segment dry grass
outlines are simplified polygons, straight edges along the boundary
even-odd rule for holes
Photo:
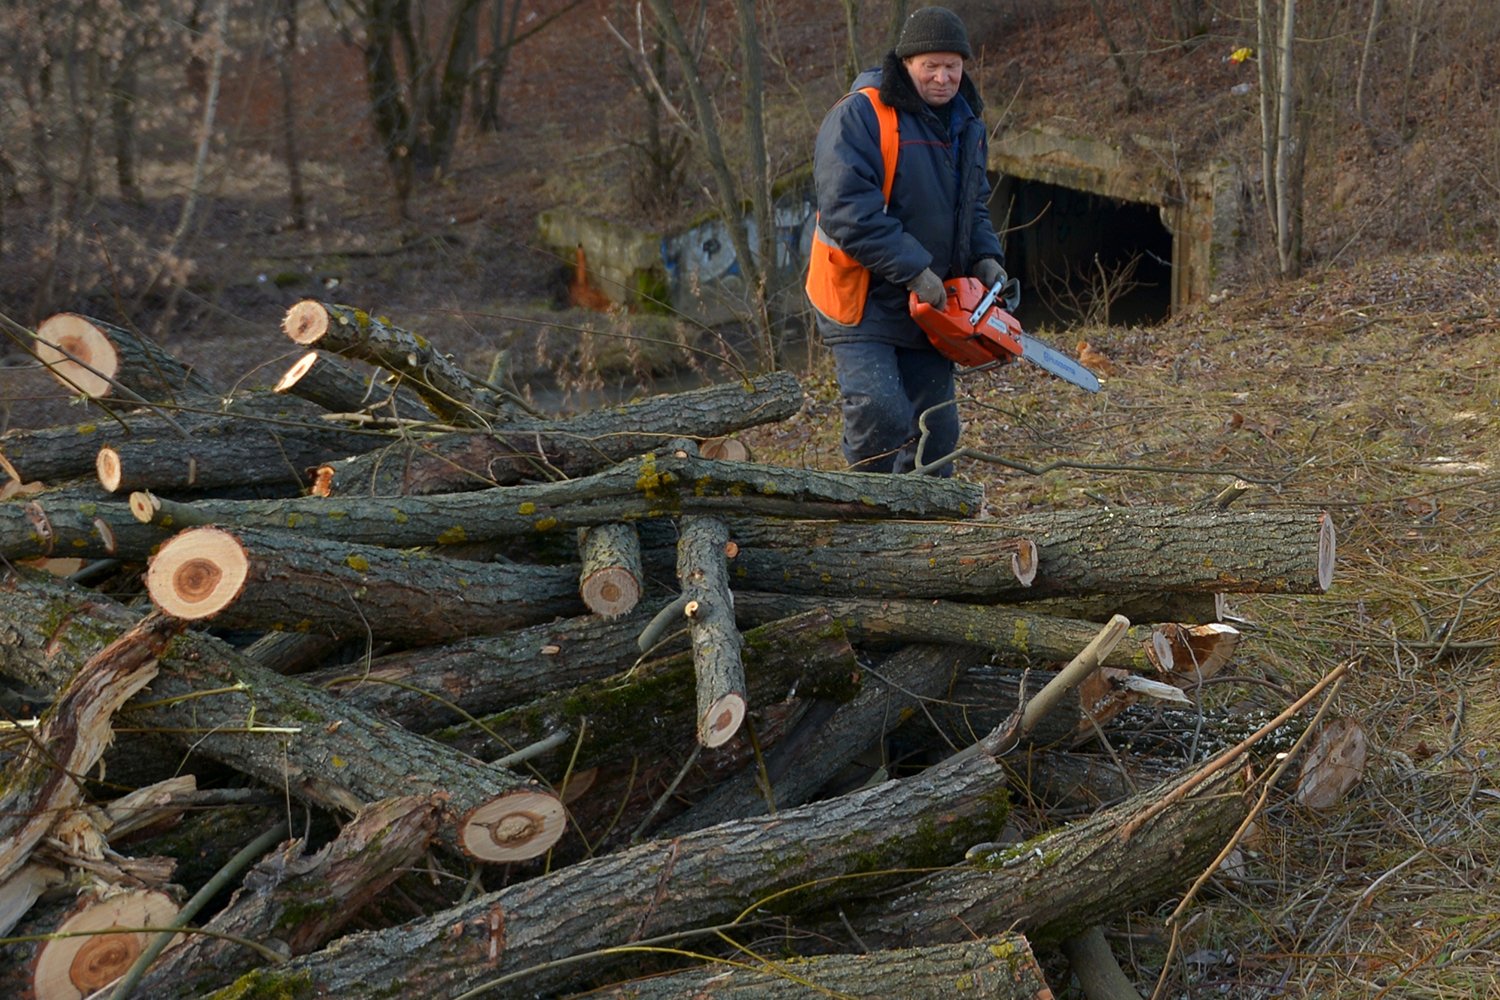
[[[1333,710],[1362,724],[1372,747],[1364,778],[1337,807],[1320,813],[1298,808],[1286,788],[1273,794],[1249,847],[1244,878],[1215,878],[1188,911],[1158,994],[1163,997],[1463,998],[1500,995],[1500,917],[1490,901],[1500,844],[1500,591],[1500,383],[1492,353],[1500,317],[1500,261],[1435,255],[1317,273],[1258,302],[1224,301],[1152,330],[1101,329],[1078,332],[1119,367],[1102,394],[1091,398],[1034,371],[1016,369],[963,382],[968,445],[1029,465],[1069,462],[1114,468],[1089,471],[1066,467],[1036,477],[969,460],[960,474],[986,482],[993,516],[1034,507],[1194,503],[1243,476],[1261,483],[1240,506],[1309,506],[1329,511],[1339,532],[1336,583],[1327,595],[1231,600],[1231,613],[1246,637],[1231,671],[1244,680],[1210,689],[1217,704],[1280,709],[1342,661],[1356,662]],[[755,446],[760,458],[838,467],[836,397],[825,372],[812,372],[813,418],[770,430]],[[1161,976],[1174,900],[1115,927],[1117,952],[1145,991]]]

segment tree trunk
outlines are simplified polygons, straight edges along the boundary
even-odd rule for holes
[[[0,994],[15,1000],[70,1000],[97,995],[125,973],[152,942],[157,932],[143,928],[167,928],[176,916],[179,908],[168,893],[152,890],[129,890],[116,894],[89,891],[65,908],[51,908],[45,913],[35,913],[17,928],[18,936],[58,935],[36,941],[18,941],[0,947],[0,972]]]
[[[301,682],[334,691],[342,702],[368,710],[414,731],[428,732],[460,721],[459,711],[479,717],[625,671],[640,655],[636,639],[661,605],[655,601],[650,607],[611,621],[592,616],[562,619],[487,636],[472,637],[449,644],[390,653],[361,664],[325,667],[300,675]]]
[[[0,503],[0,555],[13,560],[62,556],[90,559],[115,558],[142,563],[152,550],[171,535],[166,529],[138,522],[127,504],[97,499],[99,491],[95,488],[48,491]]]
[[[371,635],[417,645],[497,632],[583,610],[577,595],[577,567],[451,561],[425,553],[304,538],[286,532],[206,526],[184,530],[163,544],[150,564],[145,583],[153,602],[170,613],[194,621],[212,621],[215,626],[266,630],[321,631],[343,638]]]
[[[967,940],[973,936],[1019,929],[1034,940],[1059,941],[1153,902],[1187,884],[1209,864],[1247,813],[1237,771],[1225,769],[1164,811],[1129,838],[1122,836],[1122,827],[1197,773],[1138,794],[1117,806],[1019,845],[995,845],[993,850],[971,851],[971,863],[941,872],[890,899],[854,925],[862,938],[872,948]]]
[[[983,491],[972,484],[936,478],[814,471],[646,453],[582,478],[426,496],[362,497],[305,497],[256,501],[208,500],[177,504],[154,500],[136,509],[139,517],[168,516],[174,526],[216,523],[282,529],[357,543],[398,547],[455,545],[511,537],[532,537],[617,521],[634,523],[686,514],[736,511],[786,517],[820,513],[830,517],[960,517],[977,509]],[[665,525],[657,536],[673,532],[671,544],[675,547],[675,527]],[[778,522],[769,522],[763,530],[772,535]]]
[[[442,807],[438,794],[387,799],[364,807],[344,825],[334,840],[312,855],[303,839],[288,840],[248,872],[230,901],[204,925],[205,930],[271,945],[293,956],[321,948],[402,875],[405,868],[422,860],[439,824]],[[227,937],[190,935],[184,944],[162,956],[137,986],[141,996],[198,998],[265,960]]]
[[[954,603],[943,601],[822,597],[735,590],[736,617],[745,622],[757,623],[816,608],[824,609],[843,625],[855,642],[932,643],[974,646],[1002,656],[1039,664],[1069,659],[1098,632],[1097,624],[1033,613],[1013,607]],[[1106,666],[1149,672],[1170,668],[1179,647],[1165,640],[1160,626],[1134,626],[1104,662]]]
[[[379,720],[328,695],[259,667],[215,638],[189,630],[169,648],[151,688],[150,701],[123,709],[134,727],[166,735],[200,753],[322,808],[351,813],[363,804],[398,795],[446,791],[453,818],[439,832],[443,841],[485,861],[518,860],[544,852],[562,834],[563,811],[555,796],[511,774]],[[24,586],[0,585],[0,619],[12,622],[0,649],[0,672],[41,688],[60,687],[97,646],[124,631],[138,617],[105,597],[29,576]]]
[[[329,491],[335,495],[401,496],[466,491],[536,479],[583,476],[658,447],[664,439],[683,436],[712,437],[785,419],[800,410],[803,390],[791,373],[775,372],[752,379],[681,393],[665,394],[612,408],[590,411],[572,417],[548,421],[512,421],[499,434],[454,433],[397,442],[385,449],[333,467]]]
[[[581,769],[675,748],[694,732],[700,716],[695,711],[695,655],[689,652],[634,668],[627,674],[555,691],[535,701],[434,733],[434,738],[482,759],[492,759],[566,730],[574,737],[553,752],[530,761],[533,767],[556,779],[569,764]],[[744,655],[748,685],[744,696],[757,710],[787,698],[790,691],[803,698],[847,699],[853,691],[859,667],[843,632],[823,614],[813,613],[767,625],[747,633]]]
[[[94,465],[100,482],[109,493],[141,490],[174,491],[201,491],[252,486],[277,489],[288,495],[299,495],[312,483],[311,471],[325,462],[380,447],[388,439],[383,435],[362,433],[303,418],[298,406],[283,414],[228,415],[197,420],[186,426],[189,436],[170,433],[154,437],[125,437],[99,448]],[[284,404],[302,401],[282,400]]]
[[[858,695],[830,712],[814,710],[799,725],[799,730],[784,740],[766,758],[764,776],[772,782],[767,790],[757,769],[744,769],[724,781],[710,794],[665,826],[658,836],[679,835],[730,820],[743,819],[803,805],[868,748],[879,743],[928,701],[943,698],[957,675],[982,661],[978,652],[937,646],[908,646],[867,671]]]
[[[742,641],[735,624],[733,601],[728,584],[728,529],[720,519],[696,516],[682,519],[677,561],[677,575],[683,601],[683,614],[688,619],[696,677],[697,715],[696,731],[699,744],[712,749],[733,738],[744,718],[747,707],[745,669],[741,656]]]
[[[37,327],[36,353],[38,358],[63,387],[91,399],[130,404],[141,400],[154,402],[215,395],[215,387],[156,344],[120,327],[74,313],[56,313]]]
[[[394,377],[383,383],[376,378],[382,373],[377,369],[367,376],[362,375],[329,356],[315,350],[305,354],[287,370],[274,386],[274,392],[290,394],[309,401],[332,413],[367,414],[406,421],[431,422],[436,416],[417,396],[403,386],[392,384]]]
[[[497,423],[506,423],[522,413],[511,397],[464,370],[423,338],[358,309],[306,299],[289,308],[282,322],[282,329],[293,342],[308,347],[317,347],[345,357],[374,364],[398,374],[439,418],[460,426],[488,428]]]
[[[644,577],[638,533],[632,524],[610,523],[580,530],[581,565],[579,587],[581,599],[591,612],[611,619],[628,613],[638,604],[643,592]]]
[[[1006,812],[1001,764],[983,752],[903,781],[892,781],[767,818],[734,822],[583,861],[399,926],[345,937],[335,947],[293,960],[262,977],[241,980],[240,986],[297,984],[296,996],[332,995],[350,999],[398,994],[453,995],[483,983],[504,987],[503,994],[553,993],[566,986],[577,987],[623,958],[598,951],[730,919],[778,893],[777,908],[833,904],[871,891],[872,879],[838,876],[947,864],[968,845],[985,840],[1002,826]],[[590,959],[564,963],[559,960],[585,955]]]
[[[1018,934],[1003,934],[968,942],[913,949],[896,949],[849,955],[833,954],[807,958],[780,958],[766,962],[765,968],[749,967],[742,961],[708,964],[702,968],[633,980],[615,987],[588,992],[590,1000],[679,1000],[702,997],[714,1000],[806,1000],[811,996],[948,1000],[969,995],[990,1000],[1044,1000],[1053,996],[1025,938]]]

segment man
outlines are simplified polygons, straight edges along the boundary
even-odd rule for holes
[[[954,404],[953,364],[935,351],[910,316],[908,294],[939,308],[945,304],[944,278],[971,275],[988,284],[1004,279],[1003,251],[988,214],[987,143],[980,95],[962,70],[972,53],[964,24],[951,10],[934,6],[912,12],[882,66],[859,75],[848,94],[826,115],[815,142],[814,175],[819,216],[806,283],[822,340],[832,351],[842,398],[844,453],[851,467],[859,471],[906,472],[918,465],[919,421],[927,412],[920,461],[928,464],[955,450],[961,426]],[[951,476],[952,462],[935,471]]]

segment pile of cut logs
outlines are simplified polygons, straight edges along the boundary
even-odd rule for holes
[[[1323,592],[1331,583],[1334,541],[1329,518],[1306,510],[1114,508],[989,517],[980,487],[958,480],[757,465],[735,434],[797,415],[804,401],[796,378],[780,372],[557,418],[462,368],[422,337],[350,307],[305,300],[287,312],[282,332],[309,352],[265,390],[213,386],[148,340],[98,319],[63,313],[37,329],[36,356],[92,406],[87,424],[12,431],[1,437],[0,662],[7,720],[0,743],[0,994],[15,997],[197,997],[234,984],[235,996],[563,996],[612,984],[610,996],[1045,997],[1049,973],[1120,986],[1101,925],[1180,892],[1214,866],[1249,810],[1239,768],[1271,723],[1205,761],[1133,744],[1143,725],[1202,732],[1204,716],[1172,707],[1230,662],[1240,633],[1218,619],[1223,594]]]

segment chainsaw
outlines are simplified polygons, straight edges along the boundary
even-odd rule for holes
[[[912,316],[939,353],[962,366],[971,367],[1010,363],[1020,357],[1089,392],[1099,392],[1100,382],[1094,373],[1064,353],[1024,332],[1020,324],[1007,309],[1014,309],[1019,301],[1019,284],[1013,279],[998,282],[988,288],[975,277],[958,277],[943,282],[947,297],[945,308],[938,309],[911,295],[909,306]]]

